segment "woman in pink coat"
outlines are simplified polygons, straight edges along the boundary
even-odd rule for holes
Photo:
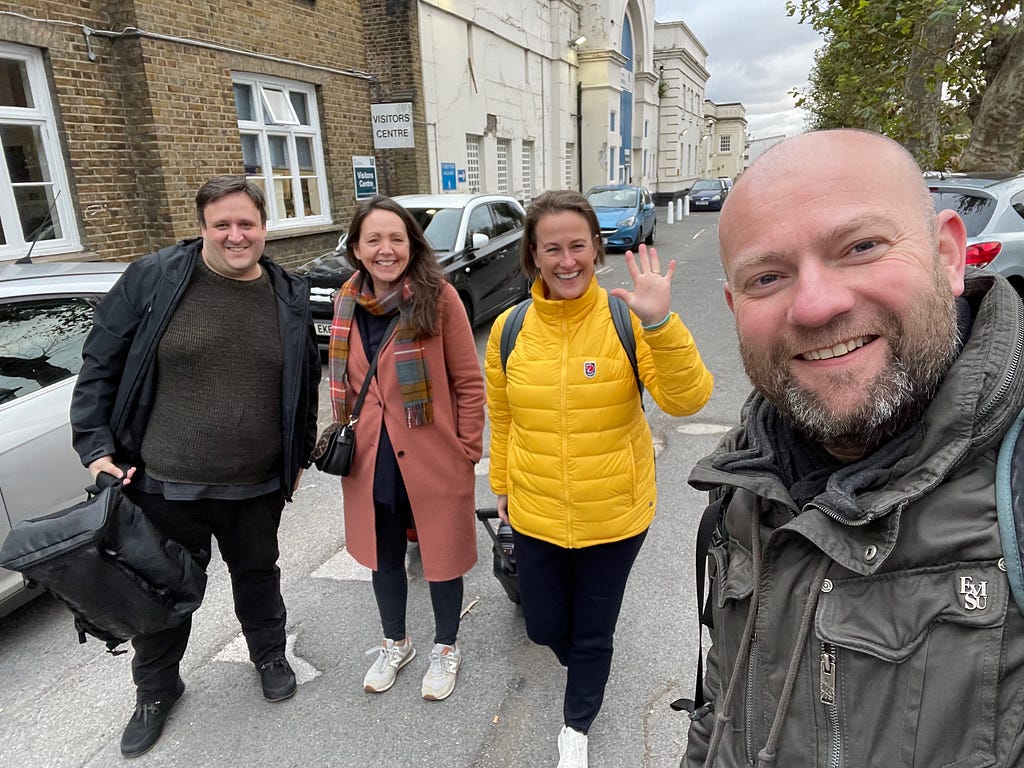
[[[372,581],[384,635],[382,643],[367,652],[375,658],[363,681],[366,692],[384,692],[393,685],[398,671],[414,658],[415,650],[406,629],[407,575],[405,569],[407,529],[415,527],[435,618],[434,642],[421,691],[426,700],[444,700],[453,690],[462,655],[456,642],[463,597],[463,576],[476,562],[474,465],[481,457],[485,398],[483,381],[471,327],[456,291],[446,280],[421,229],[409,213],[388,197],[375,197],[361,204],[349,229],[347,257],[357,271],[336,296],[329,355],[331,397],[336,421],[346,422],[375,353],[380,349],[377,369],[368,389],[356,427],[356,449],[350,474],[342,479],[346,545],[353,558],[373,570]],[[390,321],[397,316],[397,324],[388,335]]]

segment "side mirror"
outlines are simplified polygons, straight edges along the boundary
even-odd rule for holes
[[[488,235],[479,232],[472,234],[472,248],[475,250],[481,249],[489,243],[490,239]]]

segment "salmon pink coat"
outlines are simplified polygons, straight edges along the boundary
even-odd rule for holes
[[[394,334],[382,346],[376,375],[369,386],[356,427],[356,449],[350,475],[342,478],[346,548],[360,564],[376,570],[375,514],[372,494],[374,469],[382,422],[386,425],[407,490],[418,535],[425,580],[446,581],[466,574],[477,561],[474,464],[481,458],[485,400],[484,385],[472,330],[456,290],[446,282],[440,302],[441,334],[420,339],[432,391],[432,423],[408,428],[394,360]],[[354,321],[349,346],[347,404],[350,411],[370,365]]]

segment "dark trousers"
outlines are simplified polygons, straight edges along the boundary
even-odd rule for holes
[[[563,706],[564,723],[585,734],[600,710],[611,666],[614,633],[629,573],[646,536],[646,532],[624,540],[577,549],[560,547],[513,531],[513,536],[522,608],[528,636],[536,643],[549,646],[563,666],[568,667]]]
[[[395,510],[389,505],[375,504],[375,525],[377,545],[377,569],[372,574],[372,583],[385,638],[400,640],[406,637],[406,619],[408,580],[405,564],[407,545],[407,531],[411,517],[406,510]],[[443,582],[428,582],[435,622],[435,642],[454,646],[458,634],[464,586],[462,577]]]
[[[185,501],[166,500],[163,496],[134,491],[132,497],[148,517],[164,534],[185,546],[206,567],[211,557],[211,536],[216,537],[221,554],[230,572],[236,614],[247,642],[251,659],[256,665],[284,655],[286,611],[280,589],[279,553],[277,535],[285,498],[280,491],[251,499],[237,500],[202,499]],[[180,625],[154,634],[136,636],[132,641],[135,651],[132,668],[139,701],[153,700],[174,689],[191,630],[191,617]]]

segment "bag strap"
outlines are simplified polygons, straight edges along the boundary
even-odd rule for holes
[[[356,423],[371,380],[375,374],[379,357],[382,350],[388,340],[400,317],[400,313],[397,313],[391,320],[383,336],[380,344],[371,361],[365,377],[362,386],[350,413],[349,426],[353,426]]]
[[[999,531],[1004,563],[1012,594],[1019,610],[1024,614],[1024,500],[1020,497],[1024,489],[1024,442],[1021,438],[1024,431],[1024,411],[1018,416],[1004,437],[998,454],[995,485]]]
[[[688,711],[691,720],[699,720],[714,709],[714,702],[706,702],[703,687],[704,672],[703,665],[703,626],[713,629],[710,593],[705,599],[705,587],[707,559],[711,547],[720,545],[729,539],[725,524],[725,512],[734,490],[731,486],[726,488],[722,494],[705,508],[698,529],[696,545],[695,575],[698,625],[698,651],[694,699],[679,699],[671,703],[670,707],[677,711]]]
[[[628,306],[622,299],[609,293],[608,298],[609,308],[617,335],[631,365],[642,402],[644,387],[639,374],[636,351],[636,342]],[[533,300],[528,298],[517,304],[509,315],[502,329],[500,340],[500,355],[503,372],[507,370],[507,362],[523,324],[526,313]]]

